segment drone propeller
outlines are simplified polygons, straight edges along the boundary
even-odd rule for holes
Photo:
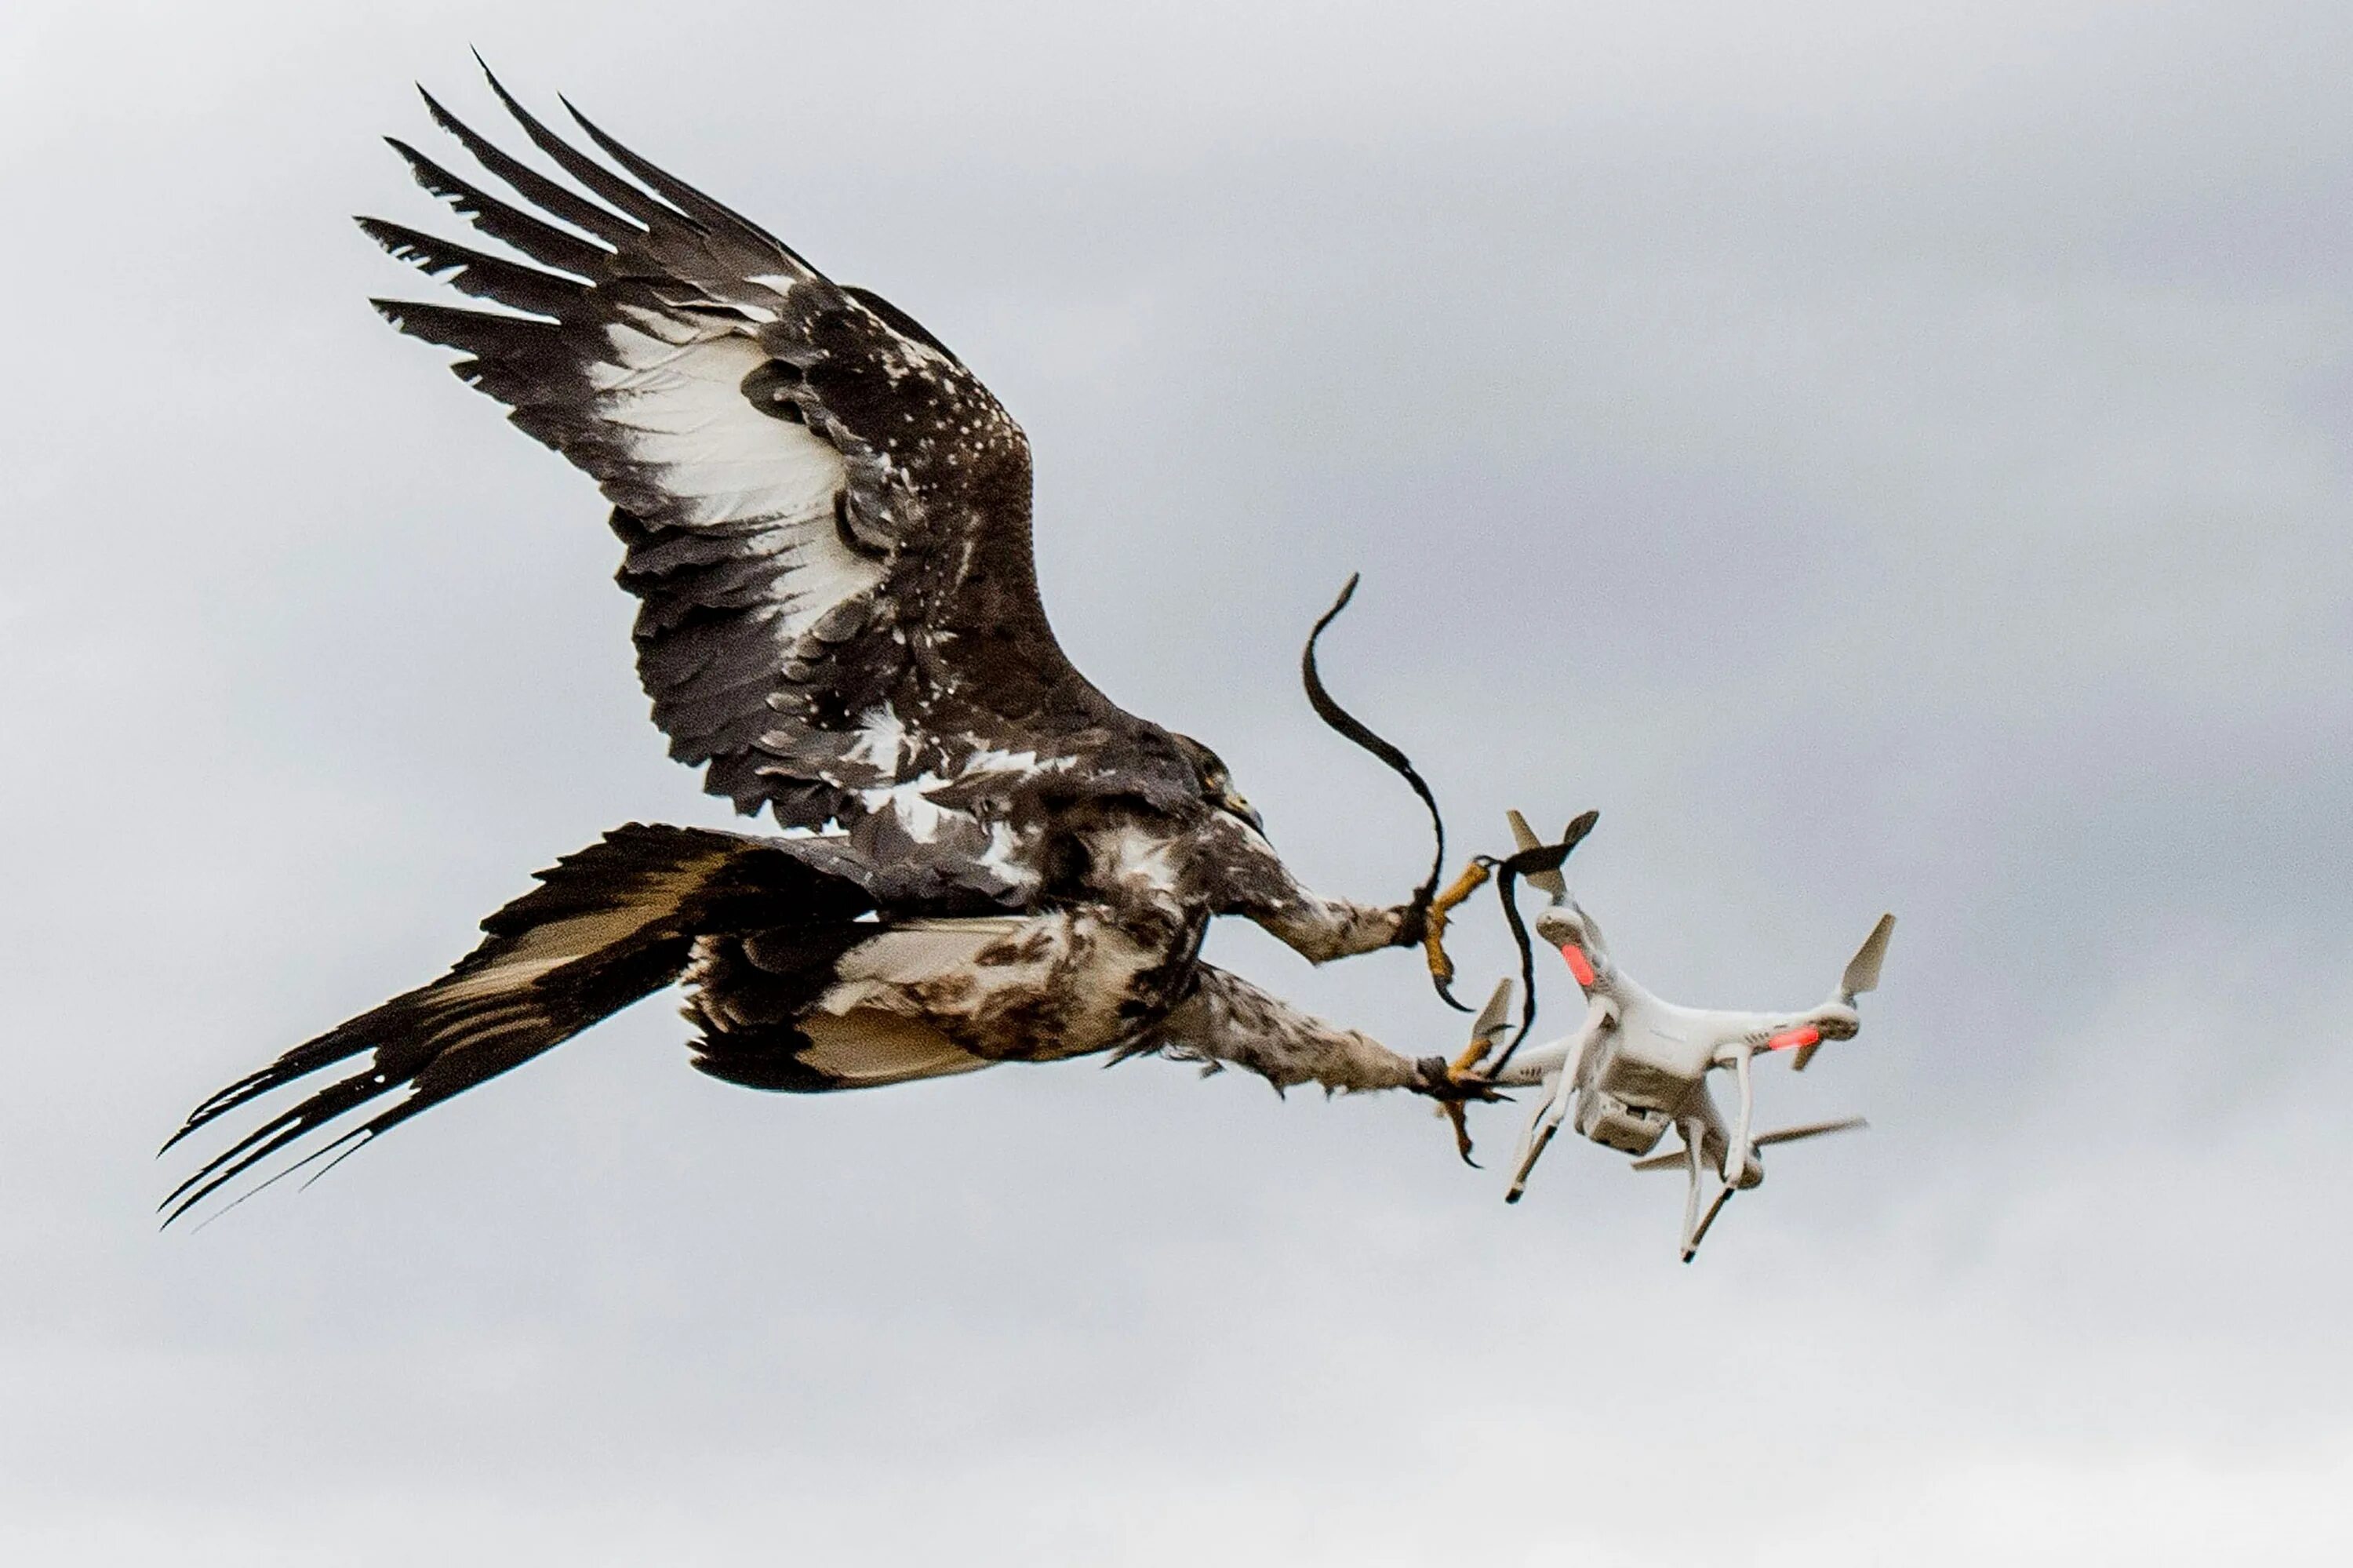
[[[1842,974],[1836,998],[1842,1006],[1852,1007],[1859,996],[1875,989],[1880,981],[1883,962],[1896,919],[1892,913],[1885,913],[1880,918]],[[1792,1071],[1804,1071],[1821,1044],[1818,1035],[1813,1040],[1791,1041],[1798,1052],[1792,1062]]]
[[[1475,1072],[1510,1032],[1514,981],[1508,975],[1500,980],[1473,1022],[1469,1044],[1451,1065],[1456,1075]],[[1460,1156],[1465,1164],[1478,1169],[1478,1162],[1472,1159],[1472,1142],[1469,1134],[1463,1101],[1449,1100],[1440,1104],[1437,1111],[1451,1123]]]
[[[1632,1170],[1648,1171],[1681,1168],[1686,1171],[1689,1182],[1684,1219],[1684,1238],[1680,1260],[1689,1265],[1714,1221],[1733,1194],[1740,1189],[1730,1177],[1720,1181],[1716,1194],[1703,1215],[1698,1207],[1704,1169],[1701,1159],[1701,1136],[1686,1124],[1683,1148],[1672,1153],[1651,1156],[1633,1162]],[[1855,1117],[1837,1120],[1802,1124],[1758,1135],[1749,1147],[1759,1148],[1868,1127],[1865,1118]],[[1726,1171],[1734,1170],[1727,1155]]]
[[[1523,815],[1514,809],[1507,811],[1507,820],[1518,851],[1525,852],[1544,847],[1544,842],[1531,828]],[[1528,874],[1525,879],[1530,885],[1555,899],[1565,897],[1567,890],[1564,874],[1557,867]]]
[[[1518,1030],[1493,1063],[1490,1073],[1501,1074],[1533,1028],[1536,1012],[1536,991],[1532,942],[1516,904],[1516,886],[1521,880],[1562,890],[1555,897],[1566,896],[1566,883],[1559,867],[1598,822],[1598,811],[1588,810],[1569,821],[1559,842],[1549,845],[1527,842],[1534,837],[1516,812],[1511,814],[1515,837],[1521,843],[1514,854],[1495,863],[1498,895],[1520,961],[1521,976],[1526,989]]]
[[[1765,1147],[1800,1140],[1842,1131],[1868,1129],[1868,1118],[1858,1116],[1828,1121],[1799,1125],[1776,1130],[1760,1136],[1755,1139],[1755,1147]]]
[[[1528,873],[1524,879],[1547,895],[1556,906],[1568,900],[1566,877],[1557,866]],[[1506,816],[1519,854],[1525,855],[1546,847],[1520,812],[1510,809]],[[1577,946],[1563,946],[1562,956],[1580,987],[1591,988],[1596,974],[1588,955]],[[1592,829],[1597,814],[1589,811],[1572,821],[1564,831],[1563,842],[1573,846]],[[1580,908],[1578,912],[1592,942],[1599,946],[1603,941],[1597,923]]]
[[[1851,1005],[1855,998],[1876,988],[1880,980],[1883,961],[1895,922],[1893,913],[1883,915],[1843,973],[1840,988],[1841,999]]]
[[[1848,1130],[1866,1129],[1870,1124],[1865,1118],[1854,1117],[1834,1120],[1798,1125],[1765,1133],[1753,1139],[1752,1147],[1763,1148]],[[1679,1150],[1672,1153],[1652,1156],[1635,1161],[1630,1169],[1643,1171],[1683,1168],[1686,1156]]]
[[[1501,979],[1475,1019],[1472,1030],[1472,1045],[1463,1065],[1473,1067],[1500,1042],[1509,1026],[1514,983],[1510,975]]]

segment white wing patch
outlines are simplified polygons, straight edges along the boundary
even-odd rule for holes
[[[1066,771],[1074,765],[1069,758],[1040,758],[1036,752],[989,749],[973,752],[949,775],[928,771],[892,784],[851,789],[867,816],[891,814],[912,840],[927,844],[940,842],[944,834],[970,842],[981,863],[1001,870],[1019,844],[1010,827],[1001,821],[985,821],[972,813],[932,800],[932,793],[987,779]],[[914,750],[911,736],[888,704],[863,715],[864,724],[843,760],[892,773]],[[837,776],[831,782],[853,782]]]
[[[617,431],[631,465],[649,470],[680,506],[667,520],[691,527],[754,525],[751,551],[774,558],[781,567],[772,589],[778,647],[785,654],[833,609],[873,591],[886,576],[883,565],[848,547],[835,528],[834,502],[848,482],[840,452],[803,425],[764,414],[744,395],[741,383],[770,358],[755,342],[732,330],[714,333],[648,313],[631,312],[632,321],[606,330],[613,358],[590,368],[597,414]]]
[[[743,381],[770,360],[759,344],[734,330],[686,327],[694,336],[678,339],[683,323],[632,310],[630,323],[615,323],[606,329],[614,362],[592,368],[598,415],[624,431],[630,458],[661,471],[665,491],[702,503],[685,522],[701,524],[828,508],[847,477],[840,453],[806,427],[763,413],[741,391]],[[743,510],[718,510],[711,503],[735,495],[753,499]]]

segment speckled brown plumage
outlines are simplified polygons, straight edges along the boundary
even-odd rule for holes
[[[240,1112],[262,1122],[203,1164],[167,1201],[174,1216],[278,1155],[329,1158],[552,1047],[626,1003],[681,982],[698,1068],[723,1080],[769,1090],[824,1091],[1097,1053],[1167,1054],[1339,1088],[1440,1087],[1424,1065],[1311,1017],[1198,960],[1207,922],[1223,914],[1253,919],[1317,963],[1412,938],[1409,908],[1320,898],[1293,879],[1209,749],[1117,708],[1069,664],[1047,624],[1030,555],[1030,450],[1022,432],[964,363],[903,312],[867,291],[834,283],[776,238],[574,117],[609,165],[558,136],[491,83],[524,135],[579,188],[532,170],[427,98],[432,117],[514,196],[501,199],[396,141],[416,178],[516,260],[372,217],[361,223],[385,249],[490,309],[379,301],[400,330],[461,354],[452,369],[599,484],[624,550],[618,582],[639,600],[635,651],[656,722],[713,791],[797,832],[781,839],[631,824],[540,875],[541,886],[484,921],[485,941],[449,972],[300,1046],[203,1102],[173,1142]],[[272,1113],[251,1107],[352,1062],[361,1065]]]

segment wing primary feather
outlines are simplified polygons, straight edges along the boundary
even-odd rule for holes
[[[374,298],[369,302],[389,323],[403,333],[442,346],[479,355],[540,347],[561,353],[563,345],[559,325],[528,318],[405,301]],[[464,361],[451,367],[470,376]]]
[[[447,170],[397,137],[385,139],[404,160],[420,186],[446,202],[475,228],[543,264],[586,280],[600,275],[613,252],[578,236],[558,228],[491,196]]]
[[[653,196],[593,160],[549,130],[509,92],[477,54],[476,58],[493,92],[535,146],[594,194],[649,227],[666,221],[683,223],[699,229],[702,223]]]
[[[567,98],[558,97],[569,115],[602,151],[689,217],[698,219],[706,229],[734,228],[744,237],[776,250],[815,277],[817,270],[783,241],[749,218],[631,151],[587,119]]]
[[[991,885],[1038,875],[1028,846],[1001,852],[980,824],[992,800],[1029,788],[1026,775],[976,766],[987,754],[1054,756],[1082,791],[1189,800],[1198,789],[1191,764],[1148,723],[1116,707],[1068,663],[1040,606],[1031,548],[1029,441],[984,385],[922,326],[873,294],[837,288],[767,231],[621,144],[568,101],[543,124],[485,67],[487,86],[533,150],[501,131],[503,152],[425,92],[427,113],[477,161],[480,189],[396,143],[417,179],[474,222],[465,249],[379,221],[371,234],[475,298],[444,302],[376,302],[398,331],[455,351],[454,374],[507,406],[510,420],[594,478],[618,513],[645,520],[643,545],[625,529],[624,586],[638,599],[638,671],[676,754],[706,762],[705,787],[748,811],[767,804],[788,827],[923,818],[921,836],[942,861],[979,853],[999,861],[974,874]],[[952,807],[828,782],[852,758],[860,779],[902,786],[927,772],[965,780],[966,800]],[[914,620],[992,629],[931,662],[910,647]],[[879,768],[860,755],[870,714],[884,705],[909,742]],[[793,385],[762,399],[747,378],[769,374]],[[849,526],[827,530],[828,503]],[[935,807],[959,819],[944,837]],[[949,577],[927,563],[964,561]]]
[[[420,86],[418,90],[434,122],[460,143],[488,171],[509,185],[515,192],[551,216],[617,247],[642,240],[645,232],[624,217],[593,203],[520,162],[467,126]]]
[[[382,1093],[390,1086],[375,1082],[378,1074],[370,1069],[351,1075],[318,1091],[208,1160],[164,1198],[163,1224],[167,1228],[214,1192],[310,1132]]]
[[[385,220],[362,216],[353,221],[391,256],[406,262],[470,296],[553,319],[565,319],[576,313],[585,298],[586,284],[504,260]]]

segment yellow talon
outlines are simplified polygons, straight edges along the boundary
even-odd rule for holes
[[[1509,1032],[1509,1012],[1513,992],[1511,980],[1507,978],[1499,983],[1475,1021],[1469,1044],[1448,1065],[1448,1077],[1455,1084],[1474,1083],[1485,1088],[1487,1081],[1477,1076],[1479,1068]],[[1448,1099],[1438,1107],[1451,1126],[1459,1155],[1465,1163],[1476,1167],[1463,1099]]]
[[[1466,901],[1488,881],[1492,873],[1487,865],[1474,860],[1454,882],[1434,898],[1426,916],[1423,943],[1428,969],[1441,988],[1450,986],[1455,975],[1454,965],[1442,946],[1451,911]]]

